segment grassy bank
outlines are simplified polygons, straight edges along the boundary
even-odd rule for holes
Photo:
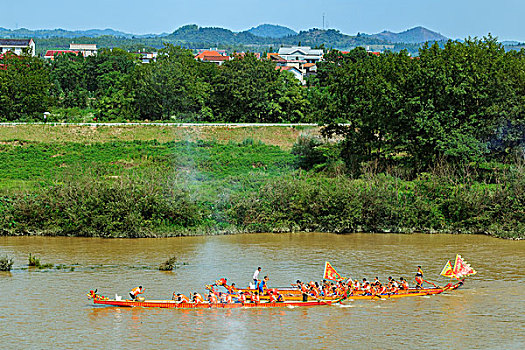
[[[320,132],[318,127],[309,127],[305,126],[295,127],[266,126],[258,127],[196,126],[186,127],[164,126],[112,126],[34,125],[28,124],[13,126],[0,126],[0,144],[18,144],[27,142],[48,143],[62,143],[66,142],[83,143],[102,143],[118,141],[150,141],[155,140],[161,143],[173,141],[215,141],[219,143],[242,142],[247,139],[271,145],[275,145],[287,150],[291,149],[300,134],[316,135]]]
[[[365,174],[358,178],[302,171],[295,168],[298,159],[283,146],[267,145],[250,138],[238,143],[225,139],[217,141],[188,141],[128,140],[134,133],[126,127],[119,139],[109,140],[108,135],[116,130],[111,128],[92,131],[88,126],[60,136],[56,131],[38,134],[34,125],[17,133],[17,141],[0,137],[0,235],[21,235],[25,234],[118,237],[148,237],[245,232],[323,231],[340,233],[357,232],[428,232],[479,233],[508,238],[525,238],[525,175],[522,167],[513,166],[490,182],[462,179],[442,173],[423,173],[415,179],[408,180],[385,174]],[[164,133],[165,127],[135,127],[145,140]],[[276,143],[291,144],[294,136],[278,134],[274,136]],[[231,137],[241,137],[245,131],[233,130]],[[88,134],[77,139],[73,136],[77,131]],[[260,134],[272,135],[272,127]]]

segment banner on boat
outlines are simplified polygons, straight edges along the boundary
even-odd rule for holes
[[[440,274],[443,276],[452,278],[456,277],[453,270],[450,260],[446,263],[446,264],[444,268],[443,269]]]
[[[324,272],[323,279],[329,280],[336,281],[342,280],[343,278],[332,266],[329,262],[325,262],[325,267]]]
[[[458,278],[467,277],[465,276],[473,275],[477,273],[461,256],[461,255],[457,254],[454,267],[453,270],[453,274]]]

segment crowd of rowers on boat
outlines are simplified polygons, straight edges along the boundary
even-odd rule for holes
[[[311,281],[307,283],[297,280],[296,283],[291,284],[292,288],[268,288],[268,284],[269,278],[266,276],[255,285],[251,284],[249,288],[244,289],[236,287],[235,282],[228,286],[226,278],[221,278],[211,285],[206,286],[208,293],[204,296],[197,292],[189,296],[179,293],[174,292],[172,300],[183,303],[208,303],[212,304],[227,303],[253,303],[268,302],[266,303],[279,302],[300,299],[304,301],[311,300],[334,300],[346,298],[356,295],[372,296],[391,295],[404,293],[415,292],[422,288],[420,284],[416,283],[416,288],[410,288],[408,282],[402,277],[397,281],[391,277],[388,278],[388,282],[384,284],[376,277],[371,283],[364,277],[361,283],[357,280],[348,279],[335,282],[323,280],[321,283]],[[227,290],[222,292],[217,288],[221,286]]]

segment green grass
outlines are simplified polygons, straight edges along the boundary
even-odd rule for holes
[[[291,172],[294,156],[276,146],[269,146],[258,142],[242,144],[231,143],[225,144],[201,141],[195,142],[173,142],[161,143],[154,141],[116,141],[114,142],[87,144],[71,143],[55,143],[51,144],[35,143],[27,143],[22,146],[14,145],[0,145],[0,171],[2,178],[0,185],[0,193],[21,189],[29,190],[59,182],[65,177],[80,175],[89,171],[94,173],[94,176],[110,181],[116,177],[154,171],[175,176],[184,181],[193,189],[213,186],[215,181],[229,181],[233,178],[253,176],[265,179]]]

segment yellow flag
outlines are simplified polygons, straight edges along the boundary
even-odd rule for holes
[[[453,271],[450,260],[449,260],[444,267],[440,274],[446,277],[448,277],[452,278],[456,277]]]

